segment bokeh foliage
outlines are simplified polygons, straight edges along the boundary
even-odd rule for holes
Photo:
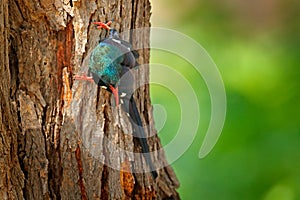
[[[181,158],[172,164],[181,183],[179,191],[182,199],[193,199],[224,200],[249,200],[257,199],[270,200],[295,200],[300,199],[300,79],[300,1],[295,0],[251,1],[234,0],[218,1],[188,0],[184,1],[174,0],[168,0],[164,1],[152,0],[153,12],[152,25],[175,29],[186,34],[194,39],[206,49],[217,65],[221,73],[226,88],[227,98],[227,115],[225,125],[219,141],[211,153],[202,160],[198,159],[198,152],[210,118],[210,103],[208,91],[200,75],[184,60],[178,56],[165,52],[155,50],[151,51],[151,62],[156,63],[162,63],[170,66],[181,73],[193,86],[199,100],[201,119],[198,134],[194,142]],[[180,107],[175,95],[166,89],[157,85],[151,85],[152,103],[164,105],[168,117],[164,126],[159,133],[163,144],[167,144],[173,138],[177,131],[180,118]],[[161,120],[161,113],[155,111],[157,120]],[[180,48],[180,41],[174,41]]]

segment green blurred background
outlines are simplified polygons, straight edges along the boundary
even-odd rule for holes
[[[210,103],[209,94],[201,76],[184,60],[178,56],[165,52],[155,50],[151,51],[151,61],[168,65],[177,70],[190,81],[197,95],[201,112],[201,117],[199,129],[196,139],[182,157],[172,164],[181,184],[179,192],[182,199],[228,200],[295,200],[300,199],[300,92],[300,0],[254,0],[250,1],[234,0],[217,1],[191,0],[180,1],[176,0],[152,0],[152,25],[174,29],[186,34],[194,39],[205,48],[215,62],[219,69],[225,85],[227,97],[227,114],[224,128],[221,136],[217,144],[211,153],[203,159],[198,159],[198,153],[210,120]],[[163,144],[168,144],[177,132],[180,116],[180,107],[175,95],[165,88],[152,84],[151,89],[152,102],[163,106],[168,114],[167,120],[159,134]],[[161,112],[156,108],[155,113],[156,120],[161,120]],[[173,41],[178,43],[180,48],[180,41]],[[161,122],[156,123],[161,127]]]

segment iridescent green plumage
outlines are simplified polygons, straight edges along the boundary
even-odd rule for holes
[[[122,51],[120,49],[113,45],[108,43],[101,42],[93,51],[91,55],[89,66],[90,72],[97,76],[107,85],[116,85],[120,77],[122,69],[122,67],[121,63],[122,63],[124,59],[124,55],[122,55]]]
[[[120,39],[118,33],[115,29],[110,29],[110,33],[109,37],[101,41],[95,48],[92,52],[90,59],[89,66],[89,71],[92,73],[94,81],[99,85],[102,86],[117,88],[117,84],[120,79],[124,73],[128,69],[135,67],[137,65],[136,60],[136,52],[131,50],[131,45],[127,42]]]

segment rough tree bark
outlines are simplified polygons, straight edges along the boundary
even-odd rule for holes
[[[110,106],[110,94],[91,83],[73,80],[74,74],[82,72],[83,67],[89,52],[99,42],[99,36],[104,37],[106,32],[97,30],[91,24],[91,20],[106,21],[114,18],[114,27],[121,31],[150,26],[150,4],[148,0],[115,0],[111,1],[97,0],[92,1],[82,0],[42,0],[0,0],[0,61],[1,65],[0,94],[1,98],[0,111],[0,199],[180,199],[175,189],[179,184],[172,170],[169,166],[159,169],[159,177],[154,181],[149,173],[132,173],[132,169],[146,168],[142,157],[129,153],[139,151],[139,147],[131,135],[125,134],[131,131],[131,126],[121,110]],[[152,151],[162,148],[153,125],[152,110],[149,94],[149,88],[146,84],[135,93],[144,124],[148,124],[147,135],[155,135],[150,137],[148,142]],[[142,43],[149,44],[149,31],[141,35],[128,37],[134,45]],[[157,166],[166,166],[167,164],[163,151],[159,151],[152,158]],[[149,63],[149,49],[140,49],[139,63]],[[148,68],[141,68],[138,72],[138,80],[148,81]],[[129,150],[125,154],[121,149]]]

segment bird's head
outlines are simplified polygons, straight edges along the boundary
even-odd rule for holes
[[[119,34],[116,29],[113,29],[113,28],[109,30],[109,36],[110,38],[119,39]]]

